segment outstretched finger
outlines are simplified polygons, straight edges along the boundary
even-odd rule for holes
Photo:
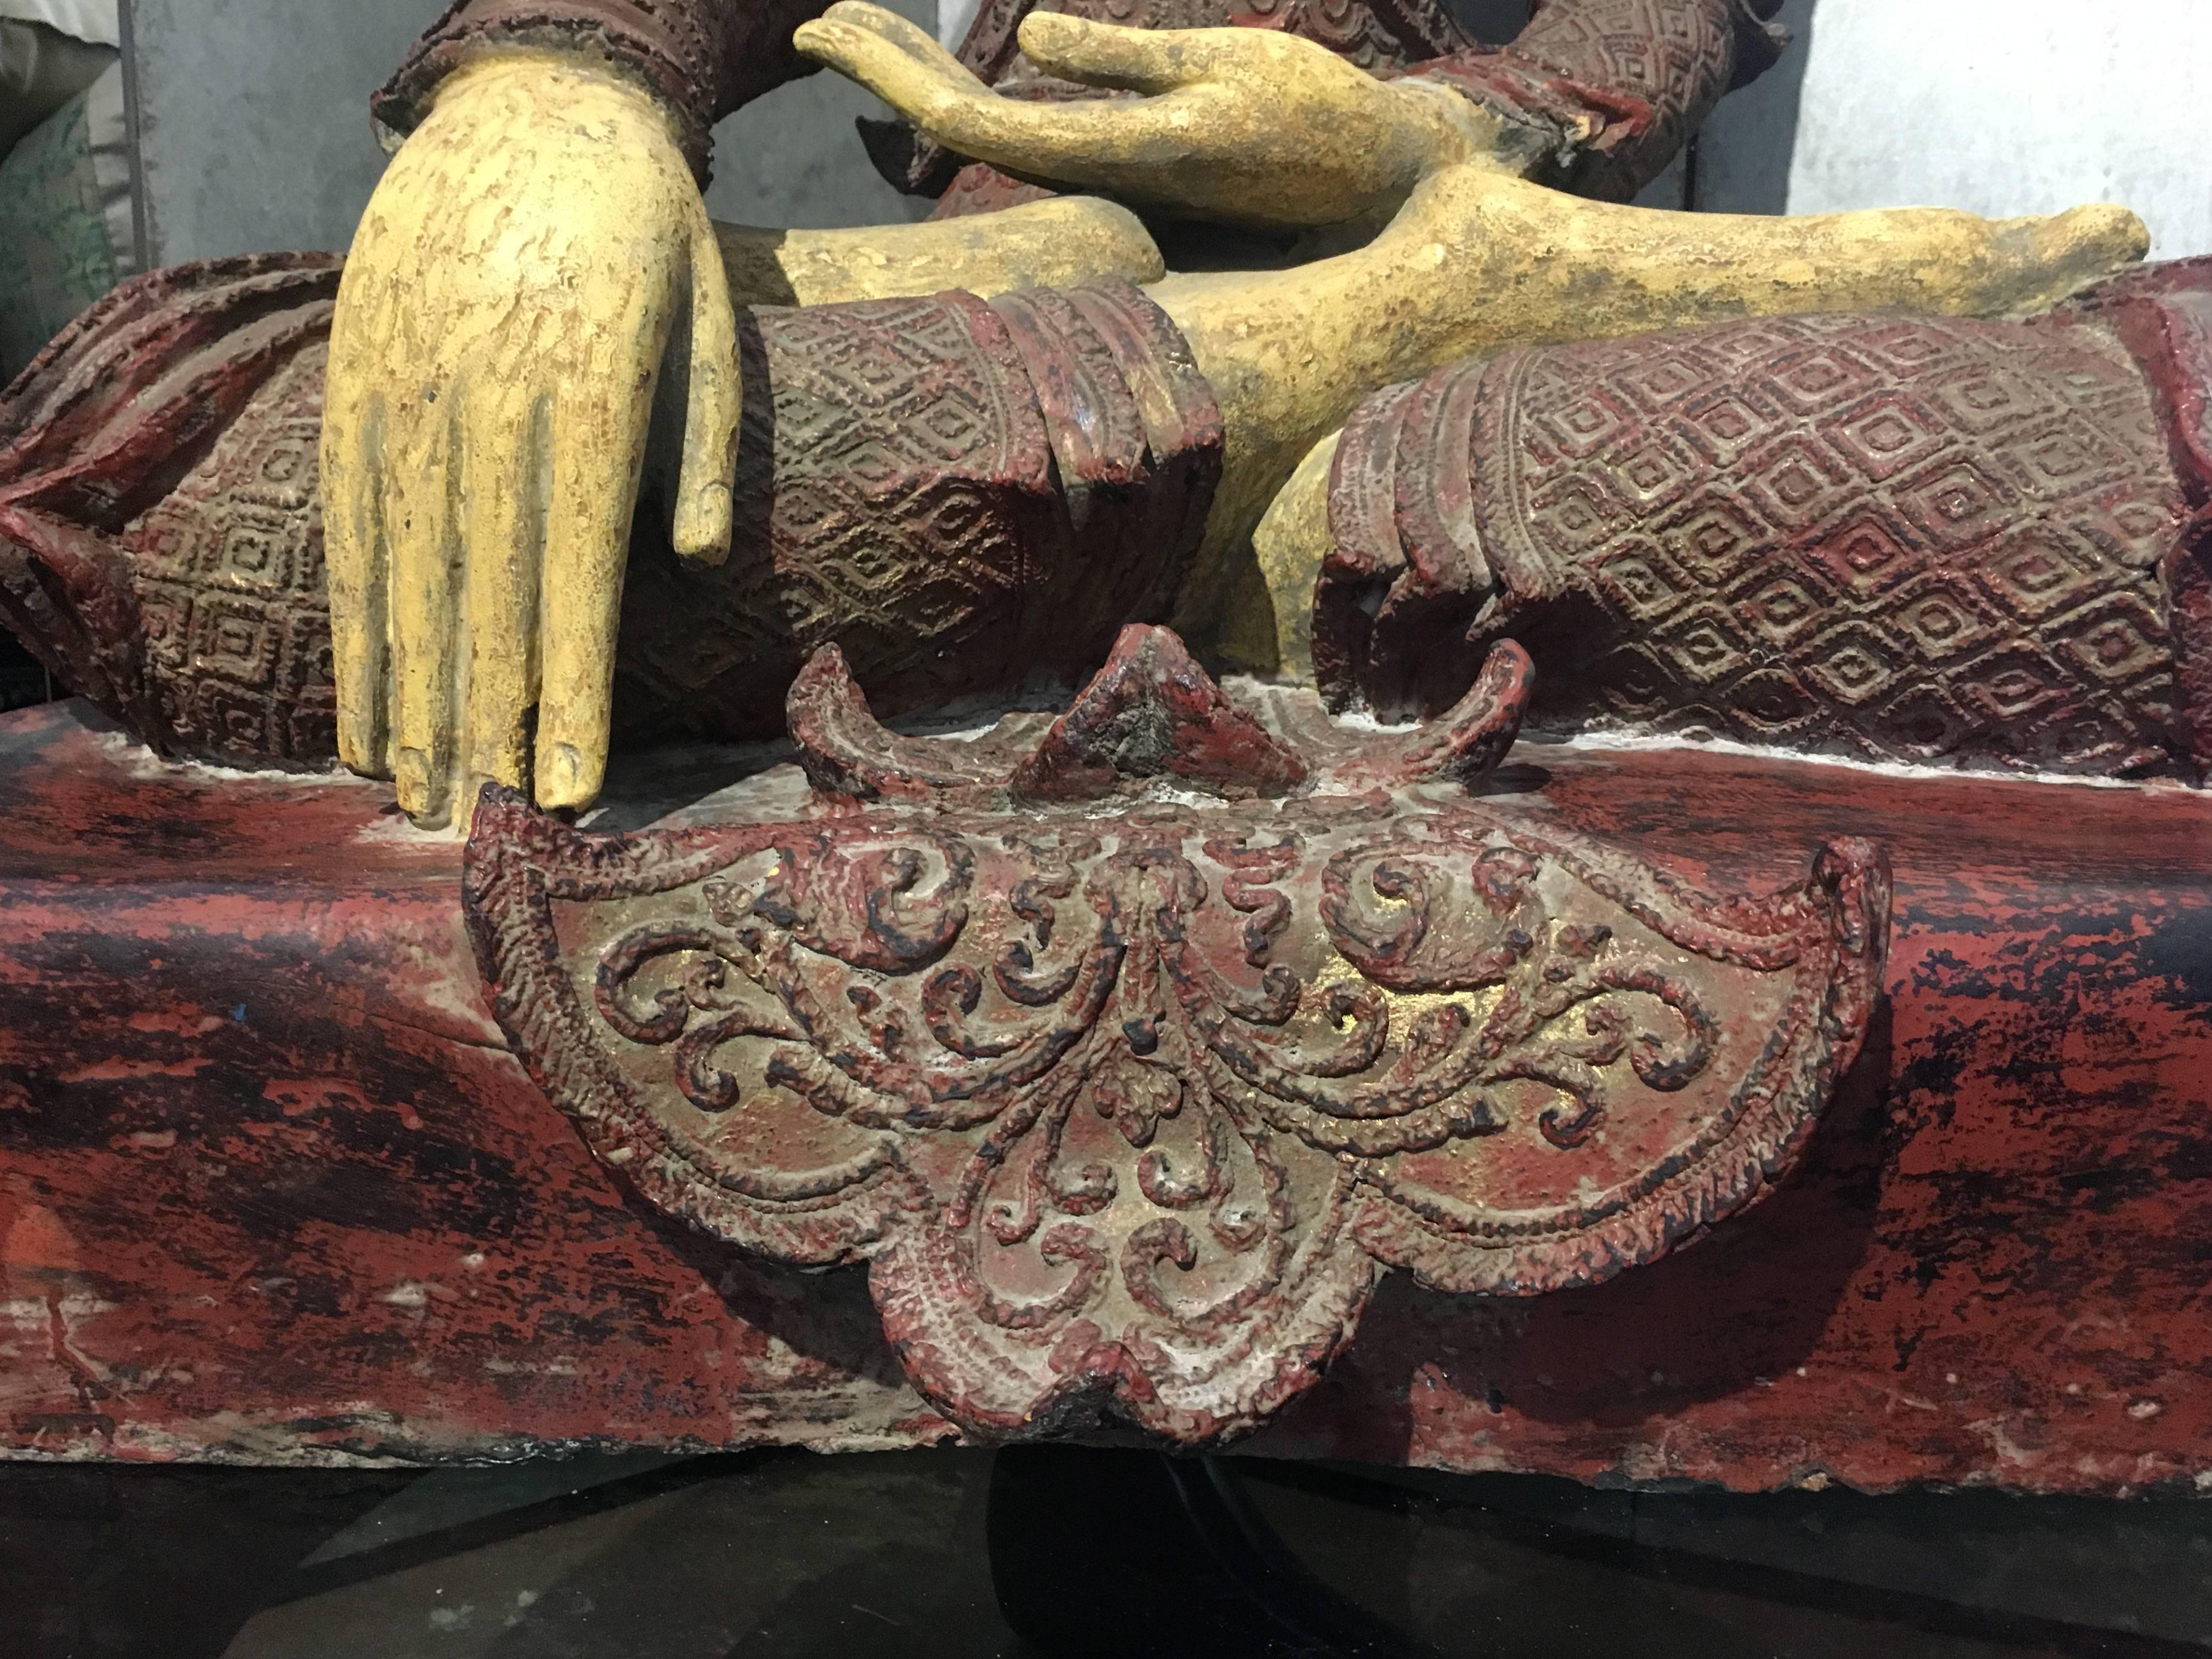
[[[383,391],[372,374],[367,343],[360,337],[370,325],[354,310],[365,300],[342,289],[329,360],[319,468],[325,505],[325,556],[330,600],[338,750],[342,764],[363,775],[388,775],[386,686],[389,665],[386,632],[389,556],[381,520]]]
[[[921,66],[944,75],[962,89],[984,94],[990,88],[927,31],[896,14],[862,0],[841,0],[825,11],[824,17],[873,33],[903,51]]]
[[[624,419],[587,387],[571,387],[553,413],[550,476],[539,605],[539,634],[543,655],[533,793],[546,809],[581,808],[595,799],[604,779],[610,734],[613,674],[629,530],[636,498],[645,437],[643,421]]]
[[[1073,186],[1113,190],[1127,185],[1141,195],[1147,182],[1157,185],[1158,170],[1143,164],[1158,139],[1176,137],[1176,100],[1169,98],[1134,104],[1102,100],[1046,103],[961,90],[939,73],[921,68],[905,52],[867,30],[826,19],[804,26],[795,37],[804,51],[863,84],[930,137],[958,155],[1015,173]]]
[[[865,27],[837,14],[845,10],[841,6],[822,18],[804,24],[793,33],[793,45],[800,53],[859,82],[912,122],[927,128],[931,120],[965,100],[994,97],[975,78],[954,62],[951,73],[945,64],[918,57],[872,27]]]
[[[1169,92],[1201,79],[1212,69],[1218,56],[1212,30],[1148,30],[1097,22],[1062,13],[1035,11],[1021,23],[1018,34],[1024,52],[1045,72],[1085,84],[1152,94]]]
[[[733,306],[719,242],[702,202],[694,202],[690,241],[690,301],[685,351],[687,374],[686,407],[672,531],[672,545],[680,555],[709,564],[720,564],[728,556],[733,522],[732,495],[743,394]]]
[[[538,696],[538,607],[550,444],[550,398],[517,399],[497,386],[477,390],[466,398],[459,427],[460,520],[466,566],[459,574],[461,612],[455,632],[458,647],[466,652],[457,814],[466,815],[485,781],[520,787],[526,781],[529,747],[528,718]]]
[[[458,582],[461,565],[452,400],[438,402],[439,388],[427,388],[416,396],[388,401],[383,412],[382,516],[389,570],[388,617],[394,707],[392,712],[392,769],[399,805],[418,823],[432,828],[447,823],[452,805]]]

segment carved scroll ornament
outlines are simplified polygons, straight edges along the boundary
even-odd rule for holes
[[[803,815],[627,835],[582,832],[489,790],[469,848],[466,908],[499,1018],[536,1081],[648,1201],[751,1252],[805,1267],[866,1262],[885,1329],[916,1389],[966,1431],[988,1438],[1052,1434],[1114,1418],[1188,1445],[1245,1431],[1310,1385],[1348,1340],[1380,1272],[1395,1266],[1444,1291],[1518,1296],[1595,1282],[1662,1255],[1761,1195],[1789,1167],[1865,1031],[1888,935],[1886,861],[1863,841],[1823,848],[1806,883],[1767,896],[1717,901],[1597,842],[1468,793],[1510,742],[1529,685],[1525,656],[1502,647],[1468,697],[1441,720],[1403,732],[1355,734],[1289,697],[1257,710],[1231,702],[1164,629],[1131,628],[1093,684],[1054,722],[1015,716],[979,742],[905,738],[877,726],[833,648],[818,653],[791,695],[791,723],[814,794]]]

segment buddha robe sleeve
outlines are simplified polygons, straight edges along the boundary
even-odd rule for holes
[[[1328,507],[1332,542],[1314,592],[1313,667],[1328,701],[1391,718],[1450,706],[1497,642],[1512,637],[1534,658],[1536,685],[1523,732],[1712,738],[1867,761],[2115,776],[2205,775],[2212,752],[2212,261],[2144,266],[2027,322],[1853,313],[1748,319],[1619,339],[1531,346],[1466,361],[1371,396],[1352,417],[1335,453]]]
[[[1516,121],[1538,127],[1555,149],[1542,181],[1589,198],[1626,202],[1662,172],[1724,94],[1753,81],[1776,61],[1790,37],[1768,21],[1779,0],[1542,0],[1528,27],[1509,46],[1458,52],[1431,60],[1409,70],[1410,76],[1438,81]]]
[[[676,557],[652,513],[640,514],[624,592],[615,708],[618,742],[677,733],[721,739],[776,734],[790,681],[817,647],[836,644],[879,712],[937,708],[1081,679],[1098,666],[1123,623],[1163,620],[1195,551],[1219,471],[1223,427],[1215,398],[1173,322],[1136,287],[1109,280],[981,298],[966,292],[740,313],[745,399],[737,472],[737,538],[724,565],[704,568]],[[248,767],[326,768],[335,757],[335,716],[318,456],[327,337],[341,265],[329,254],[276,254],[202,262],[129,280],[64,331],[0,398],[0,621],[66,686],[161,753]]]

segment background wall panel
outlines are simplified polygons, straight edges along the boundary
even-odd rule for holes
[[[2193,129],[2197,112],[2212,102],[2212,4],[2206,0],[2136,0],[2120,6],[2081,0],[1789,0],[1781,15],[1800,37],[1784,63],[1755,86],[1726,100],[1698,143],[1693,204],[1704,210],[1808,214],[1878,205],[1946,204],[1997,216],[2051,211],[2086,201],[2111,200],[2133,206],[2153,227],[2155,258],[2212,252],[2212,167]]]
[[[368,101],[414,37],[441,11],[443,0],[133,0],[131,46],[150,262],[155,265],[264,249],[343,249],[385,165],[368,119]],[[777,89],[717,129],[718,176],[708,203],[719,218],[805,227],[878,222],[922,216],[929,205],[893,191],[867,162],[852,125],[854,115],[882,112],[872,96],[826,72]],[[934,30],[936,0],[890,0],[890,8]]]
[[[2212,251],[2212,176],[2187,124],[2212,98],[2212,0],[2135,0],[2122,8],[2061,0],[1788,0],[1782,15],[1800,38],[1780,67],[1723,105],[1700,142],[1694,167],[1664,180],[1645,200],[1708,210],[1813,213],[1862,206],[1936,203],[2000,215],[2050,210],[2088,199],[2120,199],[2150,219],[2164,258]],[[369,132],[365,101],[440,0],[134,0],[132,43],[149,250],[155,264],[270,247],[343,247],[384,163]],[[826,74],[785,87],[724,124],[717,135],[721,168],[708,203],[719,216],[757,223],[821,226],[916,218],[927,207],[882,183],[862,155],[851,120],[879,107],[869,95]],[[1486,39],[1509,35],[1526,14],[1525,0],[1456,0],[1463,22]],[[956,43],[975,0],[894,0],[896,9]]]

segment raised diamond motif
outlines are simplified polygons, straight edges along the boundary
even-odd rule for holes
[[[1921,556],[1904,527],[1870,514],[1849,520],[1814,546],[1812,556],[1851,594],[1863,599],[1905,580],[1920,567]]]
[[[1961,455],[1947,459],[1911,482],[1898,485],[1897,498],[1905,515],[1940,548],[1961,549],[1988,539],[2007,528],[2018,495],[1978,461]]]
[[[2050,524],[2036,524],[2008,536],[1975,569],[1981,587],[2007,610],[2024,620],[2036,621],[2077,602],[2098,586],[2094,573],[2102,562],[2066,532]]]
[[[1887,612],[1897,629],[1931,659],[1941,660],[1977,646],[1987,639],[1990,629],[1976,606],[1947,585],[1940,583],[1899,593]]]
[[[1635,427],[1635,416],[1607,392],[1588,390],[1573,403],[1546,412],[1540,418],[1540,424],[1565,453],[1575,459],[1585,459]]]
[[[1959,678],[1963,697],[1987,719],[2000,722],[2016,721],[2064,700],[2068,678],[2041,648],[2029,642],[2017,641],[2003,646],[1969,665]]]
[[[1600,478],[1587,475],[1570,474],[1543,491],[1532,504],[1532,516],[1551,541],[1568,550],[1586,547],[1607,536],[1622,520],[1623,514]]]
[[[2045,412],[2048,403],[2012,374],[1978,361],[1919,384],[1916,389],[1962,431],[1983,436]]]
[[[1832,602],[1830,595],[1807,573],[1785,569],[1756,578],[1738,602],[1739,613],[1755,633],[1778,647],[1789,647],[1829,619]]]
[[[1838,346],[1831,345],[1774,370],[1768,383],[1791,407],[1804,414],[1818,413],[1875,388],[1878,379],[1867,367]]]
[[[1848,415],[1828,431],[1831,442],[1869,479],[1880,484],[1940,453],[1946,437],[1941,420],[1914,398],[1893,391],[1869,402]]]
[[[1932,683],[1915,686],[1881,708],[1874,719],[1889,742],[1911,759],[1935,761],[1959,748],[1973,723],[1946,687]]]
[[[1702,462],[1679,452],[1675,446],[1656,434],[1616,465],[1613,477],[1632,497],[1633,505],[1646,510],[1663,506],[1679,495],[1705,470]]]
[[[1805,676],[1814,686],[1838,702],[1856,708],[1885,694],[1905,660],[1894,645],[1869,623],[1861,621],[1846,623],[1816,640],[1808,649]]]
[[[1819,522],[1841,504],[1848,476],[1823,447],[1809,435],[1794,434],[1758,458],[1742,487],[1770,524],[1784,530],[1802,530]]]
[[[2109,597],[2069,623],[2066,635],[2058,641],[2060,652],[2089,675],[2109,684],[2122,684],[2152,671],[2170,667],[2172,657],[2166,626],[2150,606],[2136,594],[2122,592]]]
[[[1601,587],[1624,611],[1642,623],[1666,616],[1681,604],[1692,585],[1675,571],[1655,545],[1635,543],[1608,557],[1597,571]]]
[[[1713,684],[1749,667],[1752,659],[1747,647],[1724,607],[1710,603],[1671,621],[1657,639],[1668,659],[1684,678],[1697,684]]]
[[[1623,373],[1620,384],[1648,408],[1655,410],[1664,407],[1700,386],[1706,375],[1695,362],[1685,357],[1670,356],[1640,363]]]
[[[1734,684],[1729,694],[1729,704],[1755,729],[1755,735],[1769,740],[1779,740],[1820,715],[1820,705],[1791,673],[1778,665],[1757,669]]]
[[[1646,644],[1632,643],[1618,647],[1597,659],[1589,666],[1590,681],[1598,689],[1607,706],[1617,714],[1632,718],[1650,718],[1672,703],[1674,677]]]
[[[1957,338],[1930,321],[1902,321],[1877,326],[1855,337],[1855,343],[1863,350],[1893,369],[1912,373],[1924,370],[1960,351]]]
[[[1763,434],[1769,422],[1741,397],[1733,392],[1721,392],[1688,410],[1684,418],[1686,428],[1714,459],[1725,463],[1732,459],[1739,447]]]
[[[1682,567],[1711,586],[1723,586],[1741,574],[1770,544],[1767,534],[1745,506],[1710,490],[1693,497],[1678,516],[1660,528],[1667,548]]]

